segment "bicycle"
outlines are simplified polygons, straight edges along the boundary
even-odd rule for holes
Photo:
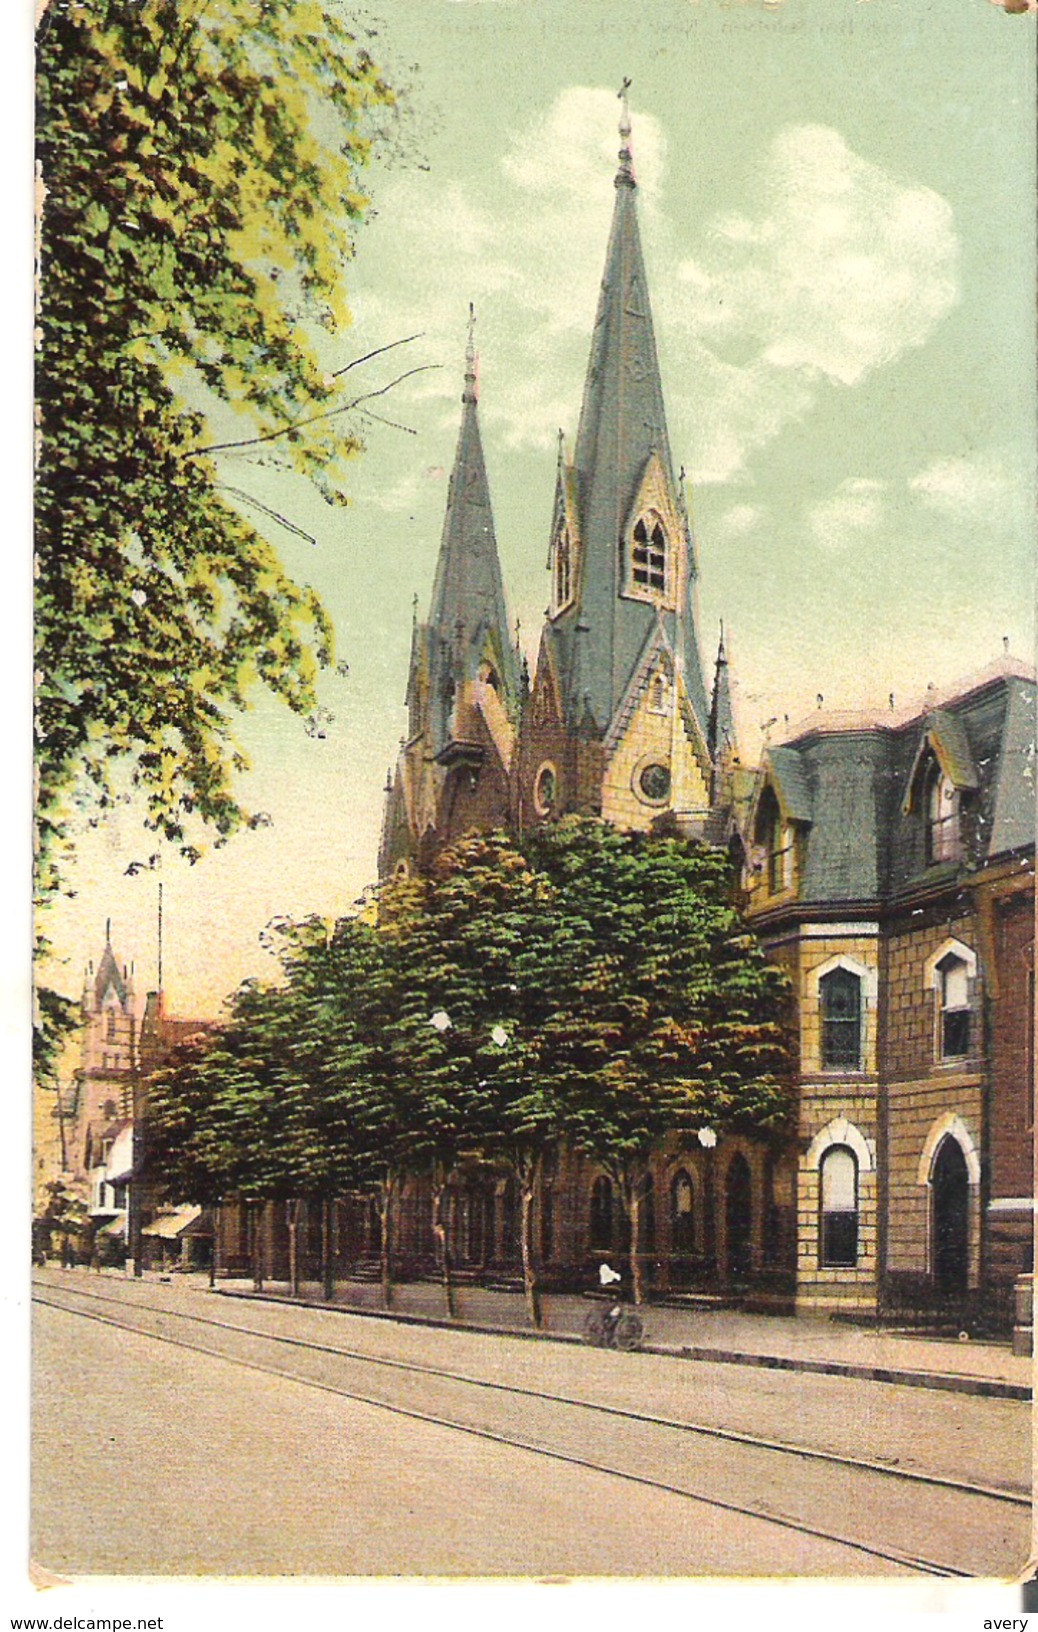
[[[613,1348],[629,1352],[639,1349],[644,1336],[644,1328],[642,1320],[634,1310],[617,1304],[611,1309],[598,1307],[590,1310],[584,1322],[584,1338],[591,1346]]]

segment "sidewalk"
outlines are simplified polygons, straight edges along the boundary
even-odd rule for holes
[[[732,1363],[809,1373],[820,1373],[1017,1400],[1032,1399],[1033,1362],[1013,1355],[1008,1345],[966,1340],[958,1341],[847,1326],[816,1317],[782,1317],[748,1314],[726,1309],[679,1309],[650,1304],[642,1310],[645,1327],[643,1351],[714,1363]],[[285,1283],[268,1283],[263,1293],[255,1293],[249,1281],[218,1282],[217,1295],[311,1305],[383,1318],[519,1336],[533,1340],[580,1341],[591,1300],[572,1294],[543,1295],[544,1331],[536,1334],[531,1328],[522,1295],[465,1285],[456,1288],[457,1321],[445,1318],[442,1288],[435,1282],[408,1283],[394,1288],[394,1307],[388,1314],[382,1307],[381,1287],[367,1282],[338,1282],[332,1304],[324,1303],[319,1285],[304,1282],[300,1300],[292,1299]]]

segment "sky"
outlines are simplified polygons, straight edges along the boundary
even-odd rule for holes
[[[254,769],[240,787],[245,804],[273,819],[191,866],[163,848],[164,982],[170,1007],[183,1015],[214,1014],[242,977],[277,973],[259,937],[273,917],[348,913],[375,878],[383,787],[402,735],[413,598],[427,611],[459,418],[468,301],[475,304],[481,420],[506,592],[532,662],[543,616],[558,429],[574,438],[613,201],[620,81],[628,75],[641,226],[674,458],[687,468],[700,572],[700,640],[708,673],[724,618],[744,760],[755,761],[769,718],[781,732],[814,708],[902,703],[978,670],[1003,652],[1033,656],[1035,455],[1034,234],[1035,15],[1009,15],[992,0],[471,0],[389,0],[368,14],[390,76],[410,83],[404,153],[371,171],[375,212],[343,273],[355,317],[337,364],[417,333],[421,337],[363,365],[355,377],[375,389],[416,365],[430,365],[374,405],[394,425],[365,421],[366,452],[351,466],[348,509],[329,509],[303,481],[230,457],[225,478],[290,518],[314,543],[263,524],[295,574],[318,587],[332,613],[345,672],[325,678],[318,735],[272,704],[258,705],[241,727]],[[112,918],[112,943],[142,992],[156,985],[158,870],[126,871],[159,849],[131,806],[80,836],[73,897],[48,915],[56,956],[43,977],[74,996]]]

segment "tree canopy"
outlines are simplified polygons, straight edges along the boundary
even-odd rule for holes
[[[232,1173],[234,1141],[245,1140],[263,1172],[278,1167],[278,1193],[328,1197],[354,1185],[370,1186],[421,1173],[440,1191],[453,1167],[476,1161],[512,1170],[524,1201],[522,1252],[536,1320],[528,1218],[540,1161],[557,1143],[566,1142],[613,1171],[630,1217],[652,1152],[667,1135],[743,1130],[759,1137],[784,1129],[791,1107],[784,1036],[785,979],[766,959],[731,903],[730,865],[725,855],[673,839],[619,833],[597,820],[569,818],[516,843],[503,834],[470,834],[441,855],[430,878],[396,882],[385,891],[378,928],[346,919],[328,933],[313,923],[286,932],[286,985],[265,993],[247,987],[201,1069],[210,1101],[199,1095],[198,1057],[176,1062],[162,1075],[153,1105],[173,1187],[190,1184],[186,1160],[203,1162],[212,1128]],[[254,1099],[257,1071],[274,1097]]]
[[[189,835],[198,819],[223,838],[247,820],[234,786],[244,763],[234,719],[260,685],[304,715],[314,707],[316,672],[332,659],[332,628],[314,592],[290,578],[274,548],[236,507],[217,470],[219,448],[235,444],[241,460],[274,458],[315,480],[330,500],[340,499],[346,460],[358,450],[355,379],[328,348],[350,319],[341,275],[368,204],[361,177],[393,95],[359,30],[332,0],[50,0],[38,32],[38,156],[42,201],[38,327],[37,628],[40,889],[56,887],[71,795],[83,789],[102,809],[126,779],[144,798],[150,823],[193,855]]]

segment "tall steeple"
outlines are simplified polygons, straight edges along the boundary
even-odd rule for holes
[[[509,778],[521,701],[519,654],[510,634],[478,417],[478,369],[474,335],[475,315],[470,305],[460,429],[449,489],[428,619],[420,622],[415,605],[406,700],[409,714],[408,734],[387,787],[379,865],[382,878],[404,867],[427,867],[438,848],[470,827],[498,827],[507,824],[510,810]]]
[[[620,147],[613,218],[595,322],[572,467],[559,475],[562,489],[569,474],[575,510],[574,594],[568,607],[554,602],[550,633],[569,723],[589,709],[601,733],[608,732],[651,643],[661,633],[705,739],[708,705],[694,627],[694,551],[682,494],[674,476],[652,314],[637,217],[637,192],[625,82],[621,92]],[[577,624],[587,627],[589,663],[581,662],[581,697],[573,689]]]
[[[428,623],[423,631],[428,653],[430,723],[437,753],[451,732],[450,716],[462,685],[483,675],[495,688],[509,716],[514,716],[518,705],[518,668],[509,628],[478,416],[477,364],[474,337],[475,314],[470,304],[461,423],[449,491]]]

